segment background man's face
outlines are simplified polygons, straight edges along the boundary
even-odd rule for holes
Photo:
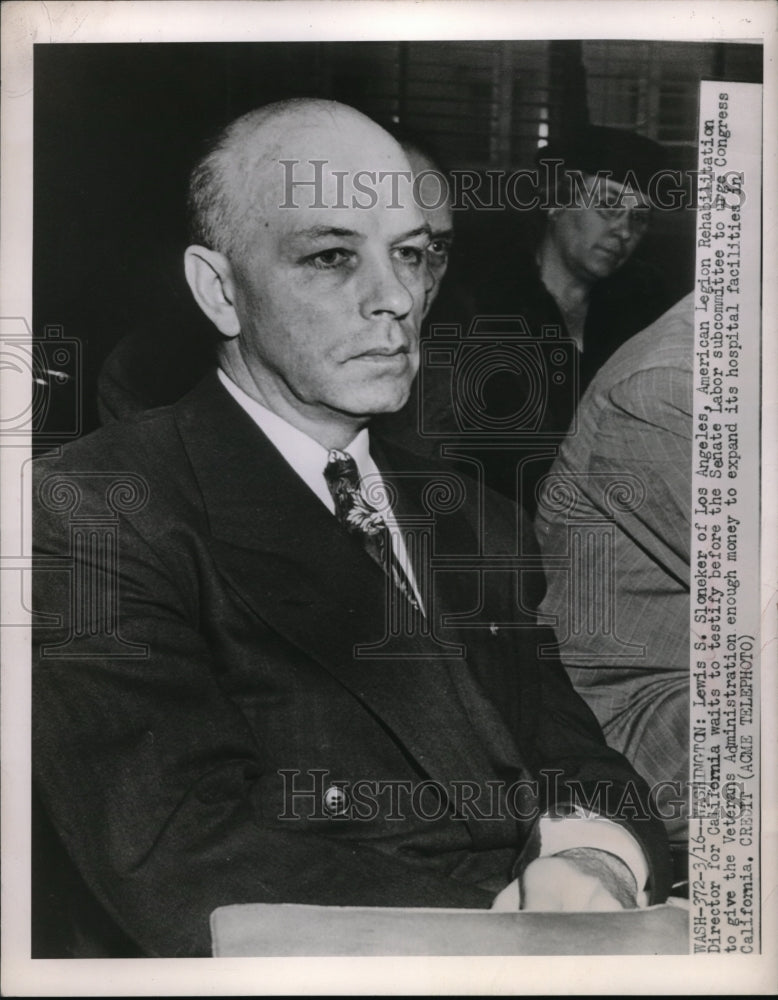
[[[453,227],[453,213],[448,196],[448,182],[433,162],[427,156],[410,147],[406,152],[414,178],[422,174],[417,183],[416,199],[430,228],[430,240],[427,254],[428,286],[425,300],[424,315],[428,312],[437,296],[442,281],[447,271],[454,236]]]
[[[327,207],[314,207],[316,191],[301,186],[292,192],[296,207],[279,208],[287,199],[281,166],[272,162],[262,174],[264,206],[254,227],[248,252],[233,263],[238,289],[236,307],[240,320],[244,355],[254,378],[281,394],[294,408],[362,416],[397,410],[406,402],[418,365],[418,334],[429,276],[425,258],[428,236],[423,218],[413,204],[410,183],[400,184],[400,197],[393,198],[390,179],[369,185],[378,197],[374,208],[360,208],[351,198],[365,205],[370,199],[353,186],[357,170],[409,171],[400,147],[361,133],[347,122],[326,137],[289,133],[289,158],[298,159],[294,179],[309,180],[314,174],[307,158],[327,158],[320,197]]]
[[[640,197],[612,180],[601,180],[592,207],[576,206],[562,209],[554,219],[553,237],[561,257],[571,272],[590,281],[606,278],[622,267],[634,252],[645,234],[648,225],[650,209]],[[587,190],[591,190],[594,178],[584,173],[583,177]]]
[[[452,213],[448,200],[444,204],[434,209],[423,210],[423,214],[430,227],[431,232],[427,255],[427,264],[431,286],[426,296],[424,313],[428,312],[438,294],[440,286],[448,268],[453,240],[453,222]]]

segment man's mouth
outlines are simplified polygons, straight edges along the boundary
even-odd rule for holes
[[[359,353],[350,359],[359,363],[372,371],[395,375],[404,375],[410,370],[411,364],[410,352],[407,348],[393,349],[378,348]]]
[[[409,365],[407,356],[404,352],[390,355],[361,355],[354,359],[376,372],[380,371],[397,374],[404,373],[408,370]]]
[[[594,248],[613,262],[616,262],[620,260],[622,255],[621,250],[600,246]]]
[[[408,363],[409,352],[406,347],[392,349],[384,348],[375,348],[356,355],[353,359],[374,365],[403,366]]]

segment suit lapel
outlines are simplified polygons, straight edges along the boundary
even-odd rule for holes
[[[402,637],[402,656],[392,655],[355,656],[355,647],[375,644],[384,636],[386,578],[355,538],[351,539],[214,376],[207,379],[175,407],[177,421],[207,513],[213,555],[226,580],[261,621],[313,658],[390,728],[426,774],[440,781],[493,774],[487,754],[474,738],[472,710],[464,706],[461,680],[468,671],[460,659],[458,672],[440,653],[440,648],[420,630]]]
[[[457,631],[442,624],[449,613],[473,610],[480,602],[480,584],[478,571],[435,573],[427,611],[436,632],[447,641],[459,643],[465,655],[448,659],[440,665],[446,673],[449,697],[457,701],[455,737],[467,746],[469,771],[450,772],[457,778],[464,774],[483,783],[498,774],[504,782],[495,793],[501,804],[491,821],[482,816],[477,823],[468,822],[473,842],[485,848],[500,842],[504,834],[503,818],[512,810],[501,797],[515,780],[532,778],[514,735],[516,716],[521,699],[522,664],[516,661],[516,645],[508,634],[479,629]],[[445,467],[376,439],[370,448],[384,478],[396,494],[395,513],[399,523],[422,523],[437,508],[432,524],[430,551],[434,556],[476,555],[483,545],[472,525],[480,522],[481,503],[477,484]],[[462,506],[470,508],[466,517],[457,509],[457,482],[461,485]],[[416,560],[414,568],[418,580],[425,568]]]

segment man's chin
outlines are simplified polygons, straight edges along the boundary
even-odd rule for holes
[[[402,409],[410,398],[412,384],[393,388],[385,386],[376,387],[373,391],[367,389],[356,398],[351,401],[349,406],[343,409],[351,415],[367,420],[380,415],[394,413]]]
[[[590,268],[600,280],[611,276],[621,269],[626,262],[626,258],[619,256],[602,254],[598,256],[593,255],[589,262]]]
[[[358,392],[360,406],[365,407],[363,412],[375,415],[395,412],[403,408],[410,397],[414,385],[416,374],[416,368],[408,364],[402,372],[385,372],[379,377],[375,377],[365,381]]]
[[[364,413],[369,417],[395,413],[403,409],[410,397],[410,393],[405,393],[392,400],[378,400],[372,403],[369,408]]]

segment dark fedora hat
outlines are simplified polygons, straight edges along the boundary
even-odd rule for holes
[[[586,126],[562,138],[556,139],[538,151],[536,158],[539,163],[545,160],[562,160],[566,170],[577,170],[590,175],[605,174],[618,183],[633,183],[645,194],[651,177],[667,166],[666,150],[658,143],[633,131],[601,126]]]

